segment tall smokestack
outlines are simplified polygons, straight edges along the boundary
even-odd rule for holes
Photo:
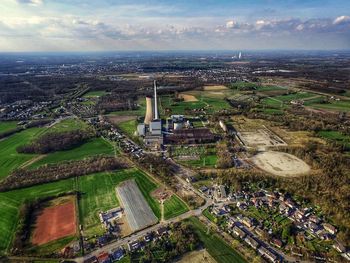
[[[150,96],[146,96],[146,112],[144,122],[145,124],[149,125],[150,123],[153,119],[152,101],[152,99]]]
[[[154,119],[159,119],[158,111],[157,100],[157,93],[156,80],[154,80]]]

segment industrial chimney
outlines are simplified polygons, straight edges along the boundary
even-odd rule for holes
[[[153,115],[152,102],[152,98],[150,96],[146,96],[146,112],[144,122],[145,124],[149,125],[150,123],[153,119]]]
[[[154,119],[157,120],[159,119],[158,111],[157,100],[157,93],[156,80],[154,80]]]

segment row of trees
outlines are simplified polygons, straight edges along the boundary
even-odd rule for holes
[[[38,184],[47,183],[63,179],[90,174],[103,171],[129,168],[129,166],[125,159],[105,156],[100,156],[78,161],[73,161],[62,163],[43,166],[32,170],[22,169],[18,169],[12,172],[8,177],[1,181],[0,186],[0,191],[8,191],[14,189],[22,188]]]
[[[63,150],[67,150],[75,147],[83,143],[94,135],[91,131],[89,132],[85,130],[76,130],[72,131],[47,133],[43,135],[30,144],[24,145],[17,147],[17,152],[22,153],[31,153],[44,154],[57,151]]]

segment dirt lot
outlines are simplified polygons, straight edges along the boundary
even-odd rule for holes
[[[42,245],[55,240],[65,237],[75,235],[77,231],[76,218],[76,214],[75,201],[73,197],[69,199],[65,199],[65,202],[54,205],[51,205],[41,210],[38,214],[36,220],[35,227],[31,241],[35,245]]]
[[[179,98],[185,99],[183,100],[186,102],[194,102],[199,100],[195,97],[195,96],[187,94],[181,93],[179,94]]]
[[[213,85],[211,86],[204,86],[203,89],[205,91],[214,91],[227,90],[228,88],[226,86],[222,85]]]
[[[265,128],[259,129],[255,131],[242,131],[239,136],[244,143],[246,145],[250,147],[256,147],[259,149],[264,149],[265,147],[280,146],[286,146],[287,144],[278,136],[274,133],[272,132],[268,129],[264,127]]]
[[[160,187],[158,188],[151,193],[152,197],[153,197],[158,200],[160,201],[161,200],[165,200],[171,196],[172,194],[173,193],[169,190],[165,189],[165,187]]]
[[[107,117],[110,122],[116,125],[123,122],[131,120],[135,120],[137,117],[138,116],[127,115],[125,116],[109,116]]]
[[[291,177],[306,174],[310,172],[310,168],[308,164],[307,164],[302,160],[293,155],[281,152],[268,151],[266,152],[262,152],[252,157],[253,163],[259,168],[269,173],[279,176],[287,177]]]
[[[209,263],[216,263],[216,262],[205,249],[201,249],[203,250],[195,251],[185,254],[179,261],[175,261],[178,263],[185,263],[189,262],[194,263],[204,263],[202,262]]]

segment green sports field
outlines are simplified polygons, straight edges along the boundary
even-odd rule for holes
[[[177,216],[189,211],[186,205],[180,198],[175,195],[172,195],[170,199],[167,199],[164,203],[164,219],[166,220]]]
[[[76,178],[72,178],[51,183],[31,187],[7,192],[0,193],[0,254],[6,251],[9,247],[15,231],[19,218],[19,209],[25,200],[30,201],[39,198],[56,195],[75,190],[79,190],[81,195],[78,201],[80,222],[83,226],[86,235],[92,235],[101,233],[102,229],[97,212],[110,209],[119,205],[114,188],[121,182],[128,179],[135,178],[136,182],[145,198],[155,214],[160,219],[160,204],[151,196],[151,192],[157,188],[157,185],[146,175],[138,169],[127,169],[114,172],[106,172],[88,175]]]
[[[200,239],[204,244],[209,254],[219,263],[233,263],[231,262],[240,263],[244,263],[247,261],[215,233],[211,232],[207,233],[207,227],[203,224],[195,217],[191,217],[191,218],[184,220],[193,226]]]
[[[45,164],[51,164],[69,160],[80,160],[90,156],[99,155],[113,155],[114,151],[113,147],[111,143],[101,138],[94,138],[79,146],[69,150],[64,151],[60,151],[48,154],[43,158],[29,165],[29,168],[36,168]]]

